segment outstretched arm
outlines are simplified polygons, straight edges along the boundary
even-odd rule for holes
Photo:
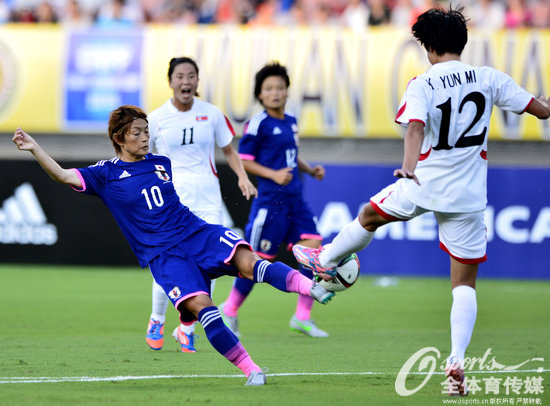
[[[547,99],[542,96],[534,100],[529,106],[526,111],[526,112],[535,116],[540,119],[546,119],[550,118],[550,98]]]
[[[235,150],[230,143],[228,145],[222,148],[222,150],[228,163],[230,167],[238,177],[238,185],[243,195],[248,200],[252,197],[257,197],[257,191],[256,189],[249,179],[243,166],[242,161]]]
[[[75,171],[70,169],[63,169],[55,160],[50,157],[34,139],[20,128],[18,128],[14,134],[12,140],[17,146],[19,150],[30,151],[34,156],[37,161],[51,178],[57,182],[70,185],[76,188],[81,188],[82,184]]]
[[[417,184],[421,185],[414,172],[420,155],[424,134],[424,123],[413,121],[408,124],[404,145],[404,156],[402,166],[400,169],[394,170],[394,176],[400,178],[406,178],[414,180]]]

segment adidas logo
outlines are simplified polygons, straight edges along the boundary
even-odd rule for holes
[[[277,135],[282,133],[281,129],[277,126],[276,126],[273,131],[273,135]]]
[[[131,175],[132,174],[128,173],[125,169],[119,177],[119,179],[126,178],[126,177],[130,177]]]
[[[58,239],[57,226],[47,223],[47,219],[34,190],[30,183],[24,183],[16,188],[13,196],[5,200],[0,209],[0,244],[42,245],[52,245],[56,243]]]

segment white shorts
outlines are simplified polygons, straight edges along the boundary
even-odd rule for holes
[[[433,211],[439,227],[440,247],[457,261],[466,264],[476,264],[487,261],[486,248],[487,244],[486,229],[483,211],[467,213],[446,213]],[[382,190],[370,199],[371,206],[380,215],[386,219],[393,221],[406,221],[423,214],[432,211],[418,206],[409,199],[402,190],[403,181],[397,181]]]

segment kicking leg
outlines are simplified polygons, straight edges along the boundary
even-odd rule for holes
[[[334,292],[329,292],[321,286],[299,272],[280,262],[276,262],[272,263],[266,260],[262,260],[259,256],[250,251],[247,247],[239,246],[234,255],[231,262],[238,270],[243,277],[258,283],[267,283],[284,292],[294,292],[310,296],[319,302],[325,304],[334,296]]]
[[[372,240],[375,232],[378,227],[392,221],[383,217],[375,211],[371,204],[369,203],[363,207],[357,218],[342,229],[333,240],[331,244],[329,244],[320,250],[316,249],[308,249],[296,244],[293,248],[293,252],[299,263],[319,274],[328,273],[336,267],[338,263],[350,255],[366,248]]]

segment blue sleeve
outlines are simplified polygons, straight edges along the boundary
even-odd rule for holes
[[[260,149],[261,141],[261,136],[259,130],[256,134],[252,134],[248,132],[248,125],[245,125],[245,132],[239,144],[239,155],[241,159],[250,160],[257,160]]]
[[[97,164],[88,167],[82,168],[77,168],[78,173],[82,183],[82,189],[75,189],[76,191],[92,195],[100,195],[102,190],[104,189],[106,173],[107,173],[107,169],[98,162]]]

